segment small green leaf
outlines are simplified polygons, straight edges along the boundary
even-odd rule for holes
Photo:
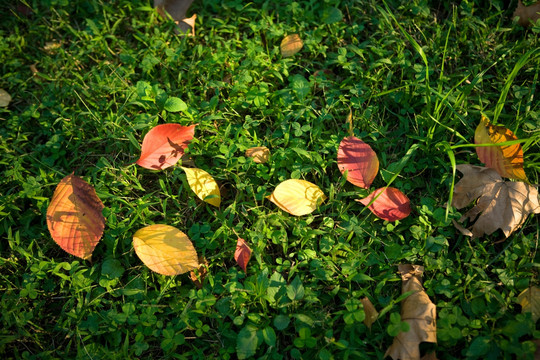
[[[268,326],[262,330],[262,335],[266,344],[273,347],[276,345],[276,336],[275,332],[272,327],[270,327]]]
[[[289,299],[294,301],[297,300],[301,300],[304,296],[304,288],[299,277],[297,275],[293,280],[290,285],[287,286],[287,295]]]
[[[165,101],[164,108],[164,109],[170,112],[174,112],[185,111],[187,110],[187,106],[185,102],[179,98],[175,97],[170,97]]]

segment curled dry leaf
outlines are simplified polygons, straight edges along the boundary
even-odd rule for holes
[[[408,332],[400,332],[394,339],[392,344],[385,353],[385,357],[390,356],[395,360],[399,359],[404,360],[415,360],[420,359],[420,351],[419,346],[421,342],[437,343],[436,330],[436,306],[431,302],[422,285],[423,266],[415,265],[399,265],[398,268],[402,278],[402,293],[413,291],[415,292],[402,301],[401,306],[401,319],[409,324],[410,328]]]
[[[204,280],[205,279],[208,272],[208,261],[203,257],[198,257],[199,265],[198,269],[197,269],[190,271],[190,278],[198,289],[202,289]]]
[[[477,204],[461,218],[460,222],[467,218],[472,222],[478,217],[471,230],[473,237],[479,237],[485,234],[490,235],[498,229],[501,229],[506,237],[521,226],[530,213],[540,213],[540,205],[538,199],[538,192],[535,187],[523,182],[504,182],[496,170],[467,164],[461,164],[456,167],[463,175],[462,179],[455,185],[452,206],[461,209],[477,199]]]
[[[270,154],[270,152],[268,148],[264,146],[260,146],[262,147],[253,147],[249,149],[247,149],[245,153],[246,157],[250,157],[254,159],[252,160],[257,163],[265,163],[269,160]]]
[[[376,321],[379,315],[379,314],[372,303],[369,299],[369,298],[366,297],[360,300],[362,302],[365,315],[364,323],[370,330],[372,325],[375,321]]]
[[[182,167],[186,174],[187,179],[190,187],[200,199],[214,206],[219,207],[221,202],[221,194],[218,185],[212,176],[204,170],[196,168],[190,168]]]
[[[93,187],[80,178],[71,174],[61,180],[56,189],[47,210],[47,224],[51,235],[55,242],[64,250],[70,254],[85,259],[90,258],[92,253],[102,236],[105,225],[105,220],[102,214],[103,204],[97,195]]]
[[[282,41],[280,46],[282,57],[289,57],[299,52],[303,46],[303,42],[298,34],[293,34],[286,36]]]
[[[365,198],[356,200],[365,206],[369,206],[370,211],[378,217],[384,220],[391,221],[401,220],[407,217],[411,213],[410,201],[407,196],[397,189],[392,187],[388,187],[386,188],[379,188]],[[377,197],[370,206],[369,203],[376,197]],[[382,195],[378,196],[382,191]]]
[[[139,166],[153,170],[162,170],[167,168],[176,164],[183,155],[185,150],[194,136],[194,130],[196,125],[187,126],[183,126],[179,124],[161,124],[151,129],[146,135],[143,140],[140,158],[136,162]]]
[[[338,162],[338,166],[342,174],[347,173],[347,180],[357,186],[364,188],[369,188],[378,172],[379,166],[379,162],[376,154],[370,146],[361,140],[353,136],[350,136],[343,139],[339,145],[337,161]]]
[[[315,210],[319,204],[323,202],[326,198],[326,196],[318,186],[310,182],[304,180],[290,179],[279,184],[271,195],[266,197],[284,211],[296,216],[300,216],[309,214]]]
[[[0,89],[0,107],[7,107],[11,101],[12,99],[11,95],[6,91],[4,89]]]
[[[188,236],[181,231],[172,226],[160,224],[156,224],[142,228],[135,233],[133,239],[133,245],[136,253],[143,263],[152,270],[160,274],[173,276],[184,273],[198,268],[199,264],[197,254]]]
[[[536,23],[537,20],[540,19],[540,0],[529,6],[524,6],[521,0],[518,0],[518,4],[513,14],[513,18],[519,17],[518,23],[523,26],[530,26]]]
[[[523,152],[521,144],[481,147],[476,147],[476,151],[480,160],[488,167],[496,170],[501,176],[524,181],[528,181],[523,167],[524,163],[523,156]],[[483,116],[475,132],[475,144],[496,144],[518,139],[513,132],[503,126],[496,126],[489,123],[489,119]]]
[[[533,321],[536,322],[540,317],[540,287],[533,286],[528,288],[521,292],[518,296],[518,302],[522,307],[522,312],[531,312]]]
[[[194,15],[190,18],[186,18],[186,14],[193,1],[194,0],[154,0],[154,6],[159,14],[164,18],[166,18],[168,13],[175,22],[179,28],[179,32],[184,33],[191,29],[190,36],[194,36],[194,32],[196,15]]]
[[[247,265],[251,256],[252,251],[243,238],[238,238],[235,252],[234,257],[239,266],[246,272]]]

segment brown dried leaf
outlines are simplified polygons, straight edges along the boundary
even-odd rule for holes
[[[479,237],[485,234],[490,235],[498,229],[501,229],[506,237],[522,225],[530,213],[540,213],[540,205],[538,199],[538,192],[535,187],[523,182],[517,182],[503,181],[501,177],[496,170],[467,164],[461,164],[456,167],[464,176],[455,186],[452,206],[461,209],[477,199],[477,204],[461,218],[460,223],[467,217],[472,221],[478,217],[471,230],[473,237]]]
[[[167,12],[178,26],[180,33],[185,33],[191,29],[190,36],[193,36],[195,31],[195,24],[196,14],[189,18],[186,18],[186,14],[193,1],[194,0],[154,0],[154,6],[159,14],[164,18],[167,18]]]
[[[531,26],[531,22],[533,25],[540,17],[540,0],[529,6],[524,6],[521,0],[518,0],[518,4],[516,9],[513,14],[513,18],[519,17],[518,23],[523,26]]]
[[[399,265],[398,268],[402,278],[402,294],[413,290],[414,293],[401,302],[401,318],[411,326],[408,332],[400,332],[394,339],[393,343],[385,353],[385,357],[390,356],[395,360],[399,359],[404,360],[416,360],[420,359],[420,353],[419,344],[422,342],[429,342],[436,343],[437,339],[436,334],[436,307],[431,301],[424,290],[422,284],[422,275],[424,270],[423,266],[415,265]]]
[[[262,147],[254,147],[246,150],[245,156],[248,157],[252,157],[254,162],[259,163],[265,163],[269,160],[270,154],[270,152],[268,148],[264,146],[260,146]]]
[[[379,315],[379,314],[372,303],[369,299],[370,298],[364,297],[366,298],[361,299],[361,301],[363,305],[365,316],[364,323],[370,330],[372,325],[375,321],[376,321]]]
[[[197,269],[190,271],[190,278],[198,289],[202,289],[203,285],[202,284],[208,272],[208,262],[206,258],[200,256],[198,257],[199,265],[198,269]]]
[[[522,307],[522,312],[531,312],[533,321],[536,322],[540,317],[540,288],[535,286],[526,289],[518,295],[518,302]]]

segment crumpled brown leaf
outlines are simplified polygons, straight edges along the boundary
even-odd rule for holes
[[[523,26],[530,26],[535,23],[540,17],[540,0],[529,6],[524,6],[521,0],[518,0],[518,4],[513,14],[513,18],[519,17],[518,23]]]
[[[368,297],[361,299],[361,303],[362,302],[365,315],[364,323],[370,330],[372,325],[376,320],[378,318],[379,314],[372,303]]]
[[[401,302],[401,318],[411,326],[408,332],[400,332],[394,339],[393,343],[385,353],[385,357],[389,356],[396,360],[420,360],[420,354],[419,343],[424,342],[437,343],[436,330],[436,306],[431,302],[422,285],[422,278],[424,267],[419,265],[399,265],[398,268],[402,278],[402,294],[411,291],[416,291]]]
[[[461,209],[477,199],[477,204],[460,218],[460,223],[468,217],[471,222],[478,217],[471,229],[473,237],[479,237],[485,234],[491,234],[500,228],[506,237],[522,225],[530,213],[540,213],[540,206],[538,198],[538,190],[533,186],[523,182],[504,181],[498,173],[492,169],[466,164],[461,164],[456,167],[465,176],[455,185],[452,206]]]
[[[167,13],[169,14],[178,26],[179,33],[185,34],[188,30],[190,32],[189,36],[194,36],[195,30],[195,21],[197,16],[195,13],[192,17],[188,18],[186,16],[187,11],[192,4],[193,0],[154,0],[154,7],[156,7],[157,11],[163,18],[167,18]]]

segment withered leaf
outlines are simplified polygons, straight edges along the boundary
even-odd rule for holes
[[[538,192],[535,187],[523,182],[517,182],[503,181],[501,177],[496,170],[467,164],[461,164],[456,167],[464,176],[455,186],[452,205],[458,209],[465,207],[478,198],[477,204],[460,218],[460,223],[468,217],[471,222],[478,218],[471,229],[473,237],[479,237],[485,234],[489,235],[501,228],[506,238],[523,224],[529,214],[540,213],[540,205],[538,199]]]
[[[188,18],[186,16],[187,11],[192,4],[193,0],[154,0],[154,6],[159,14],[164,18],[166,18],[168,13],[177,25],[180,33],[185,33],[191,29],[190,36],[193,36],[195,31],[195,23],[196,17],[195,13],[192,17]]]
[[[297,34],[293,34],[286,36],[282,41],[280,47],[282,57],[289,57],[299,52],[303,46],[303,42],[299,35]]]
[[[540,318],[540,288],[535,286],[526,289],[518,295],[518,301],[522,308],[522,312],[531,312],[534,323]]]
[[[254,159],[252,160],[257,163],[266,163],[269,159],[270,155],[270,151],[267,147],[263,146],[259,146],[261,147],[254,147],[247,149],[245,153],[246,157],[250,157]]]
[[[7,107],[11,101],[12,99],[11,95],[6,91],[4,89],[0,89],[0,107]]]
[[[523,26],[529,26],[532,24],[536,23],[537,20],[540,19],[540,0],[529,6],[524,6],[521,0],[518,0],[518,4],[513,14],[513,18],[519,17],[518,23]]]
[[[362,302],[365,315],[364,323],[370,330],[372,325],[376,320],[378,318],[379,314],[372,303],[369,299],[370,298],[366,297],[360,300]]]
[[[208,267],[209,265],[207,259],[204,257],[200,256],[198,257],[199,265],[198,269],[197,269],[190,271],[190,278],[198,289],[202,289],[204,280],[205,280],[206,276],[208,273]]]
[[[419,344],[422,342],[429,342],[436,343],[437,339],[436,334],[436,306],[431,302],[422,285],[423,266],[415,265],[399,265],[398,268],[402,278],[402,293],[413,291],[415,292],[401,302],[401,318],[409,324],[410,328],[408,332],[400,332],[394,339],[393,343],[385,353],[385,357],[390,356],[395,360],[399,359],[404,360],[416,360],[420,359],[420,353]]]

